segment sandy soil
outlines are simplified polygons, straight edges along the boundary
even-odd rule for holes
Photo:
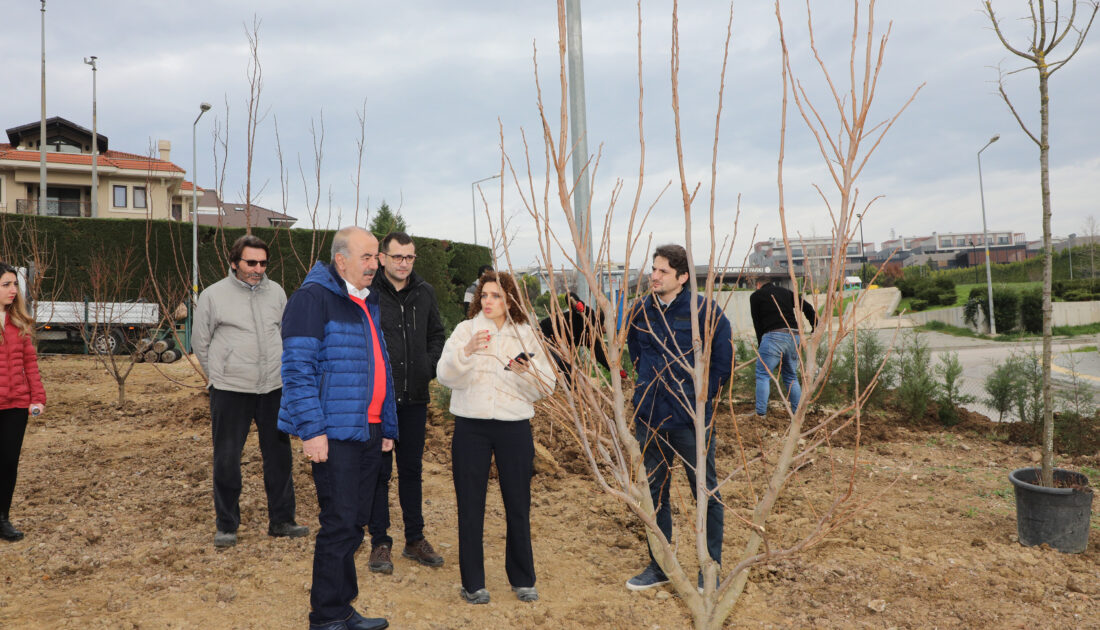
[[[150,365],[137,365],[129,383],[130,403],[117,410],[113,380],[86,358],[46,357],[41,363],[51,404],[28,430],[12,518],[28,534],[23,542],[0,544],[0,628],[305,628],[313,539],[269,539],[258,448],[253,434],[245,450],[240,543],[234,548],[216,552],[210,483],[211,453],[207,400],[184,362],[164,367],[166,373],[190,387],[168,381]],[[727,626],[737,628],[1100,628],[1099,518],[1093,516],[1093,542],[1085,554],[1066,556],[1048,548],[1022,548],[1015,540],[1015,507],[1007,472],[1038,459],[1038,448],[1007,444],[975,417],[953,431],[905,427],[874,417],[867,421],[869,438],[858,456],[857,489],[865,507],[848,523],[806,554],[757,567]],[[393,576],[370,574],[361,552],[359,610],[389,618],[393,628],[689,628],[687,610],[669,590],[628,593],[622,583],[644,566],[645,546],[640,525],[624,508],[600,492],[568,446],[550,439],[548,426],[539,426],[540,440],[549,445],[565,470],[539,472],[534,481],[533,531],[541,601],[521,604],[510,594],[503,567],[503,512],[495,486],[490,488],[486,530],[486,567],[492,604],[474,607],[459,600],[454,498],[449,469],[449,425],[444,414],[433,413],[425,460],[425,512],[428,536],[447,561],[442,569],[423,568],[397,556]],[[852,449],[837,448],[820,456],[794,480],[770,528],[788,540],[810,526],[813,507],[833,490],[830,468],[851,463]],[[299,521],[316,530],[317,505],[307,463],[298,458],[295,471]],[[744,533],[727,515],[726,557],[734,557]],[[1100,468],[1096,455],[1060,460],[1071,468]],[[395,488],[391,489],[396,540],[402,540]],[[685,545],[680,556],[690,564],[694,551]],[[719,458],[734,455],[727,439]],[[679,473],[676,492],[687,491]],[[684,529],[680,541],[694,538]]]

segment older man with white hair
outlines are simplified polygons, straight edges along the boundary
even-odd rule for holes
[[[278,428],[302,439],[304,455],[311,461],[320,511],[320,528],[316,538],[309,620],[311,630],[373,630],[389,626],[384,618],[365,619],[350,604],[359,595],[354,555],[364,538],[364,527],[368,524],[384,453],[392,450],[399,433],[387,347],[381,333],[378,294],[369,288],[378,269],[378,241],[370,232],[358,227],[346,227],[337,232],[332,243],[332,263],[316,263],[299,289],[289,298],[282,320],[283,351],[282,360],[283,395]]]

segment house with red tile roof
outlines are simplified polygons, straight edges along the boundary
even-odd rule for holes
[[[46,120],[46,158],[47,174],[46,199],[40,199],[39,181],[41,135],[39,121],[7,129],[7,143],[0,143],[0,212],[55,216],[88,217],[92,215],[93,144],[96,150],[97,206],[99,218],[142,218],[190,220],[193,184],[185,180],[185,171],[170,160],[171,143],[166,140],[158,140],[158,156],[144,155],[110,150],[107,136],[98,133],[94,139],[91,131],[61,117],[53,117]]]

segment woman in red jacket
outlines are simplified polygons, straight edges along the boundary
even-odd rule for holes
[[[16,268],[0,262],[0,323],[2,330],[0,337],[0,538],[9,541],[19,541],[25,536],[10,523],[9,515],[17,474],[18,461],[29,414],[38,415],[44,409],[45,394],[40,378],[35,350],[32,341],[34,325],[19,291]]]

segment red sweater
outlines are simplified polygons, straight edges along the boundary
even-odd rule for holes
[[[386,369],[374,369],[373,396],[368,406],[368,424],[381,424],[381,412],[386,393]],[[378,366],[385,366],[385,360],[379,340],[378,332],[364,299],[349,295],[350,299],[361,307],[366,315],[370,327],[373,365]]]
[[[0,344],[0,409],[27,408],[32,404],[45,404],[46,398],[38,367],[35,349],[29,335],[24,336],[8,318],[3,330],[3,344]]]

